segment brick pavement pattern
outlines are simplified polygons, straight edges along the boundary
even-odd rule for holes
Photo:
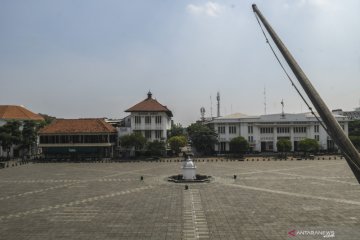
[[[184,184],[166,182],[166,177],[180,173],[180,162],[80,163],[52,163],[30,164],[0,170],[0,239],[10,240],[15,239],[43,240],[54,239],[127,239],[291,239],[323,239],[323,235],[309,235],[313,231],[333,231],[334,235],[328,239],[360,240],[360,187],[344,160],[312,160],[264,161],[257,159],[253,161],[205,161],[196,162],[199,173],[213,176],[213,181],[206,183],[189,184],[189,189],[185,191]],[[140,176],[145,177],[142,182]]]

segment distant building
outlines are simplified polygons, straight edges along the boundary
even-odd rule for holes
[[[110,158],[114,156],[114,152],[117,140],[117,130],[112,126],[104,121],[104,119],[57,119],[39,131],[40,143],[39,147],[41,147],[43,153],[46,158],[62,158],[75,159],[98,158]]]
[[[167,131],[171,129],[171,119],[173,116],[172,112],[166,106],[159,103],[156,99],[152,98],[152,93],[148,92],[146,99],[136,104],[130,108],[125,111],[131,114],[123,119],[122,125],[119,129],[119,136],[121,136],[136,132],[140,133],[146,138],[150,141],[159,140],[166,141],[167,137]]]
[[[219,144],[215,144],[215,151],[222,153],[230,152],[230,148],[229,144],[232,138],[241,136],[248,140],[251,150],[259,152],[276,152],[277,150],[276,144],[278,140],[283,138],[291,140],[292,146],[292,151],[297,151],[299,141],[306,138],[310,138],[315,139],[319,142],[321,150],[335,150],[336,147],[332,139],[328,136],[326,132],[317,121],[315,117],[310,113],[288,114],[274,114],[255,116],[249,116],[239,113],[234,114],[222,117],[216,118],[209,122],[207,124],[213,127],[218,134]],[[348,120],[345,116],[335,115],[336,118],[344,130],[347,135],[348,133]]]
[[[345,116],[349,118],[351,120],[360,120],[360,107],[356,108],[355,107],[354,111],[343,111],[342,109],[338,109],[332,110],[333,113],[339,115]]]
[[[22,106],[12,105],[0,105],[0,126],[6,125],[5,124],[9,121],[19,121],[22,123],[25,121],[44,121],[44,118],[38,114],[34,113]],[[17,146],[13,146],[10,151],[10,157],[18,157],[19,153]],[[3,150],[1,146],[0,147],[0,157],[5,157],[7,153]]]

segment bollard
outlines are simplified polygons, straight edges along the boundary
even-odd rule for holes
[[[237,175],[233,175],[234,181],[237,177]]]
[[[142,182],[144,178],[143,177],[142,175],[140,178],[140,179]]]
[[[185,190],[188,190],[188,185],[185,185]]]

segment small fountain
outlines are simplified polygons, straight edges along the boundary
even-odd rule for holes
[[[191,160],[192,153],[188,153],[184,154],[184,161],[183,159],[181,166],[182,170],[182,174],[174,175],[169,177],[168,180],[173,182],[180,183],[188,183],[205,182],[209,182],[211,178],[211,176],[196,174],[196,167],[192,159]]]

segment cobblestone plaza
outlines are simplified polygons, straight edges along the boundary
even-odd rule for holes
[[[189,184],[189,189],[185,191],[184,184],[166,182],[168,176],[180,173],[180,163],[175,161],[163,162],[91,163],[49,163],[29,164],[0,170],[0,239],[85,239],[251,239],[324,239],[322,231],[334,232],[329,239],[360,239],[360,187],[344,159],[310,160],[265,161],[261,159],[251,159],[247,161],[203,160],[196,162],[198,173],[214,176],[210,183]],[[139,180],[142,175],[144,180]]]

